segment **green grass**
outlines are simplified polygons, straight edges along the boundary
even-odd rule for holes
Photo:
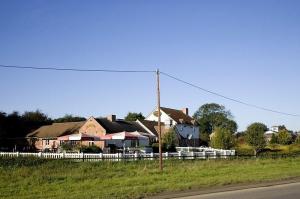
[[[87,198],[139,198],[166,191],[176,191],[194,189],[232,184],[245,183],[250,183],[284,179],[300,176],[300,158],[283,158],[281,159],[251,159],[217,160],[187,161],[171,160],[165,162],[165,168],[163,173],[158,172],[158,161],[118,162],[74,162],[58,160],[18,159],[0,159],[0,198]]]

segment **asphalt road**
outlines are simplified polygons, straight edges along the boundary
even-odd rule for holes
[[[288,184],[278,185],[267,187],[263,187],[246,189],[242,190],[230,191],[200,195],[177,198],[180,199],[300,199],[300,182],[297,183],[292,183]]]

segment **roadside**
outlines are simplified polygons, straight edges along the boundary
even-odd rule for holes
[[[181,198],[195,196],[199,196],[208,194],[219,193],[241,190],[244,190],[256,188],[270,187],[280,185],[285,185],[295,183],[299,183],[300,181],[300,177],[292,177],[294,178],[282,179],[284,180],[271,181],[256,183],[244,183],[228,185],[212,187],[207,188],[203,188],[196,190],[191,190],[176,192],[165,192],[154,196],[148,197],[146,198],[149,199],[162,199]]]

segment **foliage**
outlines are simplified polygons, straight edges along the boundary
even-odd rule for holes
[[[172,128],[170,128],[168,132],[164,133],[162,137],[162,142],[164,146],[164,149],[168,151],[176,151],[176,146],[178,146],[178,141],[175,130]]]
[[[92,146],[82,146],[80,149],[81,152],[86,153],[101,153],[102,151],[102,149],[101,148],[94,145]]]
[[[284,129],[282,130],[280,130],[277,137],[278,141],[279,144],[286,145],[291,144],[292,140],[292,136],[291,135],[288,131],[289,130]]]
[[[232,133],[236,132],[237,128],[237,126],[236,122],[232,119],[233,117],[230,111],[225,109],[225,107],[221,105],[215,103],[211,103],[209,104],[205,104],[200,107],[195,113],[193,117],[196,119],[199,125],[201,130],[201,134],[203,133],[210,134],[212,133],[214,129],[218,127],[226,129],[232,132]]]
[[[208,146],[210,141],[210,135],[206,132],[201,132],[199,138],[200,136],[200,145],[203,146],[201,145],[205,146]]]
[[[265,124],[259,123],[254,123],[247,127],[246,134],[246,140],[249,145],[253,147],[255,155],[260,151],[266,146],[266,141],[264,135],[265,131],[267,131],[267,128]]]
[[[78,151],[80,150],[80,146],[78,144],[74,145],[69,142],[64,142],[62,143],[61,143],[60,147],[63,151],[70,152]]]
[[[170,160],[164,161],[164,169],[163,176],[158,167],[158,161],[112,162],[74,162],[59,160],[40,160],[43,162],[34,163],[35,166],[26,165],[25,162],[19,165],[12,167],[9,165],[1,162],[11,160],[0,159],[0,194],[1,198],[11,199],[18,198],[64,198],[68,199],[85,198],[142,198],[163,192],[169,192],[189,190],[194,187],[197,188],[221,186],[225,184],[253,183],[265,181],[286,179],[287,178],[300,176],[300,158],[266,159],[240,159],[234,160],[228,160],[190,161]]]
[[[39,110],[35,110],[37,111],[31,112],[28,111],[21,115],[17,112],[15,111],[10,114],[7,114],[3,112],[0,113],[0,137],[12,138],[21,137],[25,137],[27,134],[43,125],[51,124],[51,119],[46,115]]]
[[[270,144],[277,144],[278,142],[278,136],[273,133],[270,141]]]
[[[295,140],[295,144],[300,144],[300,136],[298,135]]]
[[[222,149],[230,149],[235,146],[236,142],[235,141],[235,136],[227,129],[220,128],[216,128],[214,132],[210,143],[213,148]]]
[[[129,112],[125,118],[123,119],[126,121],[133,121],[140,120],[144,120],[145,118],[141,112],[139,113]]]
[[[55,124],[56,123],[71,122],[76,122],[85,121],[86,119],[87,118],[76,116],[74,116],[70,114],[66,114],[65,116],[60,118],[54,119]]]

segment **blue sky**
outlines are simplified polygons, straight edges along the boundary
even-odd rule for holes
[[[64,67],[133,70],[153,70],[158,69],[224,95],[257,105],[289,113],[300,114],[299,98],[300,50],[300,1],[284,0],[244,1],[236,0],[178,1],[174,0],[164,1],[61,1],[55,0],[49,1],[33,0],[25,1],[1,0],[0,5],[0,64],[47,67],[51,66]],[[128,111],[141,112],[146,116],[156,106],[155,85],[155,76],[151,74],[122,74],[65,72],[0,69],[0,110],[8,112],[40,109],[52,117],[60,117],[67,113],[85,116],[103,116],[114,113],[120,118],[124,117]],[[161,82],[161,98],[162,106],[176,108],[189,107],[192,114],[203,103],[214,102],[222,104],[232,111],[239,126],[239,130],[244,130],[250,123],[258,121],[267,124],[268,126],[282,124],[293,130],[300,130],[300,118],[280,115],[250,108],[203,92],[187,86],[163,76]]]

